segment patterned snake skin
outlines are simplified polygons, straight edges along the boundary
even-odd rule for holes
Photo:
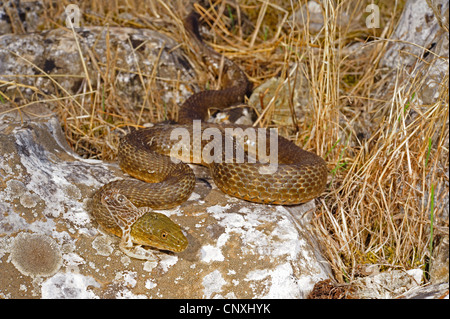
[[[212,90],[199,92],[187,99],[180,109],[178,125],[156,125],[150,128],[138,130],[127,135],[121,140],[118,156],[121,169],[136,179],[129,179],[111,182],[103,186],[94,196],[94,215],[99,223],[109,229],[117,227],[110,214],[114,214],[114,207],[104,208],[104,194],[113,190],[123,195],[137,207],[147,207],[159,209],[166,209],[174,207],[187,200],[195,187],[195,176],[191,168],[183,162],[175,163],[170,157],[172,148],[180,141],[169,137],[175,128],[189,132],[189,142],[183,146],[191,151],[182,157],[179,152],[175,154],[185,162],[195,161],[193,149],[194,133],[193,120],[201,120],[201,134],[207,129],[213,129],[222,133],[218,142],[223,146],[226,142],[225,126],[203,122],[208,116],[209,108],[222,109],[242,102],[251,92],[252,86],[243,71],[228,59],[223,59],[226,87],[222,90]],[[320,195],[324,190],[327,179],[327,165],[321,157],[302,149],[283,137],[278,136],[274,140],[278,142],[277,171],[269,174],[263,173],[268,164],[247,162],[249,155],[245,154],[245,163],[227,162],[223,154],[218,161],[207,164],[202,158],[196,162],[208,166],[212,177],[218,188],[229,195],[253,202],[271,204],[294,205],[308,201]],[[204,44],[198,30],[198,16],[193,11],[185,20],[185,27],[197,51],[204,59],[205,63],[218,65],[223,57]],[[267,155],[269,148],[269,134],[266,132],[267,142],[263,147]],[[235,142],[232,147],[233,157],[240,146]],[[204,149],[210,141],[202,139],[200,149]],[[239,126],[229,126],[233,130]]]

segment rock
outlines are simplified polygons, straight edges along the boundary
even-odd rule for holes
[[[152,30],[101,26],[76,28],[77,42],[71,30],[61,28],[42,32],[19,35],[15,34],[7,34],[0,36],[0,80],[6,81],[10,84],[3,91],[13,99],[18,95],[32,101],[32,95],[47,96],[62,96],[67,100],[69,95],[75,95],[84,92],[91,93],[97,90],[104,90],[104,83],[113,82],[115,98],[120,97],[123,102],[139,110],[144,106],[152,110],[149,103],[157,101],[163,104],[176,106],[182,102],[198,88],[193,84],[194,72],[181,49],[175,41],[167,36]]]
[[[314,202],[295,207],[286,207],[255,204],[229,197],[218,190],[201,167],[195,169],[201,179],[188,201],[175,209],[162,212],[181,225],[189,241],[188,249],[178,254],[156,251],[158,262],[143,262],[124,255],[118,248],[119,238],[102,233],[87,208],[92,193],[107,181],[124,177],[117,164],[83,159],[69,149],[57,119],[41,105],[36,105],[31,109],[22,109],[21,117],[16,111],[6,113],[4,108],[0,109],[0,266],[2,270],[0,289],[2,298],[34,297],[49,298],[283,298],[305,298],[317,281],[331,278],[330,265],[322,258],[309,224],[310,212],[314,210]],[[50,256],[54,256],[54,262],[48,265],[35,264],[32,272],[23,270],[18,264],[23,238],[30,238]],[[30,113],[48,116],[33,117]]]
[[[321,1],[313,1],[311,0],[304,4],[296,11],[290,16],[289,21],[293,22],[299,25],[300,28],[307,28],[310,32],[314,34],[320,32],[324,24],[324,14],[321,8],[327,4],[323,4],[317,3]],[[348,16],[345,12],[340,12],[336,21],[337,27],[346,26],[349,22],[350,18]]]
[[[27,1],[7,0],[0,3],[0,34],[15,33],[28,33],[37,31],[43,23],[45,12],[44,5],[42,0],[32,1]]]
[[[448,286],[449,280],[449,239],[448,235],[445,235],[434,249],[432,258],[431,262],[430,273],[430,282],[434,284],[447,283]]]
[[[291,21],[297,23],[300,27],[305,28],[303,27],[308,27],[311,32],[315,33],[319,32],[323,25],[324,19],[321,7],[316,1],[309,1],[305,4],[289,17]]]
[[[448,1],[439,0],[435,1],[408,0],[405,5],[399,22],[394,33],[390,47],[386,51],[381,61],[381,64],[390,68],[395,69],[399,67],[410,67],[417,63],[417,57],[423,57],[426,52],[424,48],[434,51],[437,43],[444,33],[448,39],[448,33],[440,26],[440,22],[448,24],[448,15],[449,5]],[[447,58],[448,56],[448,40],[447,41]],[[395,39],[402,40],[397,42]],[[429,7],[431,3],[433,7]]]
[[[424,286],[417,287],[412,289],[406,293],[398,297],[400,299],[449,299],[449,286],[448,281],[447,283],[435,284]]]
[[[392,38],[393,40],[383,56],[380,63],[390,69],[394,77],[399,76],[401,85],[407,88],[413,86],[414,96],[410,98],[418,105],[427,105],[435,103],[440,91],[447,85],[445,80],[448,76],[449,66],[449,35],[443,25],[448,25],[449,2],[440,0],[434,1],[409,0],[406,4],[398,25]],[[396,82],[394,78],[390,83],[391,88]],[[416,81],[421,78],[420,86]],[[411,121],[416,117],[412,115]],[[402,41],[395,41],[397,39]]]
[[[352,298],[375,299],[386,299],[398,297],[399,295],[403,294],[412,289],[420,287],[423,279],[423,271],[419,269],[412,269],[407,271],[399,270],[392,270],[374,275],[360,278],[358,278],[352,282]]]

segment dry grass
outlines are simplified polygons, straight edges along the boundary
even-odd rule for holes
[[[275,1],[241,0],[237,8],[234,1],[217,0],[214,9],[202,10],[211,32],[205,37],[212,46],[232,59],[245,70],[256,86],[273,76],[296,77],[290,71],[294,66],[307,77],[310,104],[304,107],[301,116],[292,113],[293,124],[280,125],[280,131],[303,147],[316,152],[325,158],[330,168],[330,179],[326,192],[320,199],[314,223],[324,238],[324,248],[339,281],[350,281],[364,264],[378,264],[382,269],[428,267],[433,240],[448,232],[448,225],[440,218],[445,205],[444,198],[448,192],[448,73],[437,99],[430,105],[420,104],[414,97],[423,85],[424,76],[419,74],[410,84],[404,83],[402,69],[396,75],[378,65],[400,16],[403,2],[396,7],[389,1],[380,3],[382,21],[379,29],[365,29],[365,2],[340,0],[338,5],[326,0],[323,8],[325,24],[318,34],[287,20],[305,1]],[[99,76],[98,87],[92,87],[90,79],[86,79],[86,90],[77,96],[60,96],[56,100],[68,141],[81,155],[113,160],[118,137],[112,132],[124,125],[136,125],[169,117],[176,118],[176,105],[163,107],[156,96],[149,95],[139,112],[132,112],[117,94],[114,84],[114,58],[111,54],[111,62]],[[86,25],[112,25],[156,29],[182,42],[187,40],[182,30],[180,17],[185,14],[183,1],[115,1],[97,0],[80,4]],[[54,21],[52,17],[61,16],[67,1],[58,1],[49,8],[46,28],[60,27],[61,21]],[[150,93],[155,74],[140,75],[143,87]],[[215,86],[221,85],[203,70],[198,69],[199,78]],[[257,122],[264,126],[273,125],[270,112],[263,112]],[[350,24],[339,22],[344,14],[349,17]],[[362,46],[355,51],[349,49],[357,42]],[[431,225],[430,214],[435,218]],[[432,228],[435,237],[429,235]]]

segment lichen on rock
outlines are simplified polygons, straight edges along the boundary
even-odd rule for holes
[[[51,238],[45,235],[24,233],[19,233],[14,239],[11,249],[11,261],[14,265],[22,274],[33,277],[40,276],[48,277],[56,273],[60,268],[62,264],[62,256],[58,244]]]

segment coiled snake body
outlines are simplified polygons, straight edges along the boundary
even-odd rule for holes
[[[174,251],[181,251],[186,247],[187,242],[179,227],[163,215],[155,217],[148,207],[158,209],[166,209],[174,207],[187,200],[195,187],[195,176],[191,168],[183,162],[175,163],[170,157],[172,148],[180,141],[169,138],[174,129],[184,129],[188,131],[192,147],[193,135],[193,120],[201,120],[201,131],[212,127],[224,133],[224,126],[202,122],[208,117],[208,108],[222,109],[241,102],[251,91],[251,85],[243,71],[229,60],[224,59],[224,68],[228,77],[228,87],[222,90],[203,91],[193,95],[180,107],[178,125],[156,125],[151,128],[139,130],[126,135],[120,142],[118,158],[121,169],[136,179],[129,179],[111,182],[105,185],[94,194],[94,206],[93,211],[97,221],[106,229],[122,237],[121,247],[128,250],[134,242]],[[283,137],[277,135],[278,149],[278,164],[276,172],[267,174],[260,170],[269,164],[247,162],[241,163],[222,161],[208,163],[215,185],[227,194],[246,200],[260,203],[290,205],[302,203],[319,196],[324,189],[327,178],[327,169],[325,161],[320,157],[302,149]],[[198,30],[196,13],[191,13],[185,20],[185,26],[198,51],[211,63],[217,63],[222,57],[203,43]],[[165,230],[160,234],[148,239],[149,234],[156,229]],[[194,155],[191,151],[188,156],[183,156],[182,161],[192,161]],[[202,141],[201,148],[205,147],[208,141]],[[224,136],[221,142],[226,143]]]

